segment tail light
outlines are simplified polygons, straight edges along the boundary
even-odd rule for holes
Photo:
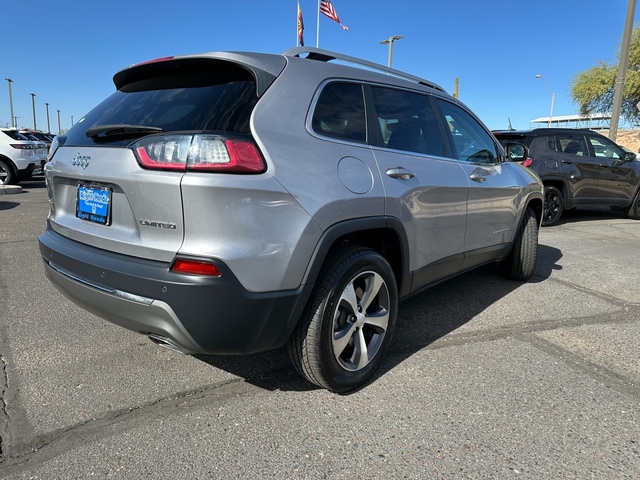
[[[21,150],[25,149],[34,150],[38,148],[40,148],[35,144],[10,144],[11,147],[17,149],[21,149]]]
[[[208,134],[176,134],[145,137],[131,146],[139,163],[143,168],[160,170],[183,171],[195,171],[229,173],[263,173],[266,169],[266,165],[259,150],[252,140],[242,137],[237,137]]]
[[[526,167],[530,167],[532,164],[534,160],[533,158],[529,157],[527,157],[522,163],[522,165]]]

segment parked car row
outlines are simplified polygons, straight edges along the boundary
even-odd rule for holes
[[[545,201],[543,219],[543,226],[555,225],[561,218],[563,211],[582,206],[605,206],[623,208],[630,218],[640,219],[640,163],[635,154],[616,144],[606,137],[592,130],[561,128],[540,128],[526,131],[493,131],[496,137],[507,149],[511,159],[535,171],[541,178],[545,187]]]
[[[0,128],[0,185],[5,185],[16,184],[23,180],[27,180],[35,174],[40,173],[46,162],[49,150],[50,140],[48,144],[37,136],[30,132],[20,132],[15,129],[4,128]]]

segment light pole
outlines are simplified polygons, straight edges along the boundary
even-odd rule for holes
[[[71,124],[73,127],[74,123],[74,118],[72,114],[71,119]]]
[[[543,79],[543,80],[550,92],[552,96],[551,99],[551,106],[549,119],[548,123],[548,127],[551,127],[553,114],[554,103],[554,99],[555,95],[544,77],[540,74],[536,74],[534,77]]]
[[[47,126],[47,133],[50,133],[50,126],[49,109],[49,103],[45,103],[46,108]]]
[[[32,96],[32,100],[33,118],[33,130],[35,131],[37,130],[36,125],[36,117],[35,102],[35,98],[36,94],[32,93],[29,94]]]
[[[58,122],[58,133],[60,136],[61,132],[60,117],[60,110],[57,110]]]
[[[382,41],[379,43],[384,45],[389,44],[388,65],[390,69],[392,65],[393,53],[393,46],[394,42],[403,38],[403,36],[401,35],[394,35],[396,36],[389,37],[389,38]]]
[[[8,83],[9,98],[10,104],[10,112],[12,123],[14,120],[13,102],[12,100],[12,85],[13,80],[9,78],[5,78],[5,79]],[[14,123],[11,125],[15,128],[17,127]]]

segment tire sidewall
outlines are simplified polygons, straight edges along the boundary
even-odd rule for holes
[[[394,275],[388,263],[379,255],[372,251],[364,251],[340,268],[336,281],[321,306],[320,311],[321,317],[319,337],[321,339],[318,353],[325,371],[326,380],[330,383],[335,391],[344,391],[352,389],[366,381],[375,371],[385,356],[391,342],[397,318],[398,294]],[[375,356],[368,365],[358,371],[347,371],[338,362],[335,357],[332,344],[333,334],[333,318],[335,309],[346,286],[356,277],[366,271],[373,271],[382,277],[387,287],[389,298],[389,320],[383,342]]]
[[[0,183],[0,185],[10,185],[15,184],[17,180],[15,171],[13,169],[11,164],[2,158],[0,158],[0,169],[4,170],[7,174],[6,179],[4,183]]]
[[[544,207],[547,203],[547,198],[552,195],[557,195],[560,200],[560,207],[558,215],[554,217],[549,221],[546,220],[546,209],[543,208],[543,219],[542,226],[549,226],[553,225],[557,223],[561,217],[564,210],[564,203],[561,191],[557,188],[553,186],[545,186],[544,193]]]

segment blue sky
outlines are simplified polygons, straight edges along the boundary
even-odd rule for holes
[[[517,0],[474,1],[470,0],[332,0],[346,31],[325,16],[320,17],[319,47],[387,65],[388,47],[379,42],[393,35],[405,36],[394,44],[393,67],[434,81],[451,93],[458,77],[460,99],[476,112],[490,129],[506,129],[510,122],[516,128],[529,128],[531,119],[550,115],[551,89],[555,94],[554,116],[575,114],[577,110],[570,97],[570,83],[575,73],[590,68],[599,61],[614,61],[619,51],[627,9],[627,0],[539,0],[532,2]],[[59,109],[62,129],[68,129],[88,111],[114,91],[113,74],[131,64],[164,56],[226,50],[278,53],[296,45],[296,0],[177,1],[113,0],[104,3],[91,0],[64,0],[56,2],[39,2],[37,7],[14,1],[3,5],[0,23],[4,46],[0,49],[0,126],[10,124],[8,85],[4,78],[12,78],[13,103],[19,126],[33,127],[32,93],[36,93],[36,128],[47,131],[46,102],[49,106],[50,130],[57,134]],[[300,0],[305,23],[305,45],[315,47],[318,0]],[[542,73],[550,88],[535,75]],[[640,12],[636,11],[635,21],[640,20]]]

